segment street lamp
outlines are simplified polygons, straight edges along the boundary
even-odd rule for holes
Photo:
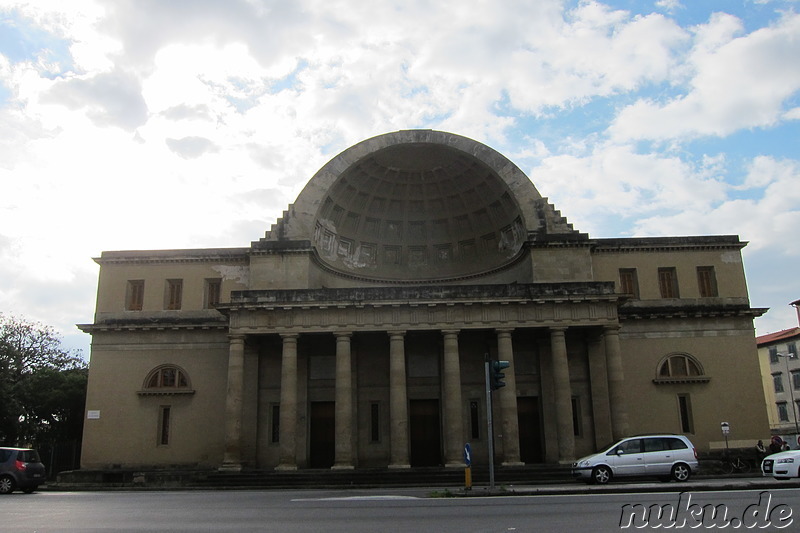
[[[791,373],[789,369],[789,359],[794,359],[797,357],[790,353],[777,353],[778,356],[784,358],[786,362],[787,380],[791,400],[796,432],[795,435],[795,443],[800,444],[797,437],[800,437],[800,423],[798,422],[797,409],[794,397],[793,388],[794,390]]]

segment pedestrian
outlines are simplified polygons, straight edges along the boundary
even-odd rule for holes
[[[769,448],[769,453],[772,454],[777,453],[781,451],[783,442],[780,436],[773,436],[770,443]]]
[[[758,440],[758,441],[755,447],[757,451],[758,458],[762,458],[766,455],[767,451],[765,446],[764,445],[762,440]]]

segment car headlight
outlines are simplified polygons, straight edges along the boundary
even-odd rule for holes
[[[590,465],[590,461],[586,460],[582,460],[584,461],[578,461],[577,465],[580,467],[586,467]]]
[[[794,463],[794,458],[783,458],[777,460],[776,463],[781,464]]]

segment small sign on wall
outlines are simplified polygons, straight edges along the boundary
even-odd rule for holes
[[[100,419],[100,410],[88,410],[87,413],[87,419]]]

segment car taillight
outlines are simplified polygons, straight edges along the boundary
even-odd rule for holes
[[[695,459],[698,459],[697,449],[695,448],[693,448],[694,455]]]
[[[27,465],[25,462],[18,460],[15,461],[15,466],[18,471],[25,471],[27,467]]]

